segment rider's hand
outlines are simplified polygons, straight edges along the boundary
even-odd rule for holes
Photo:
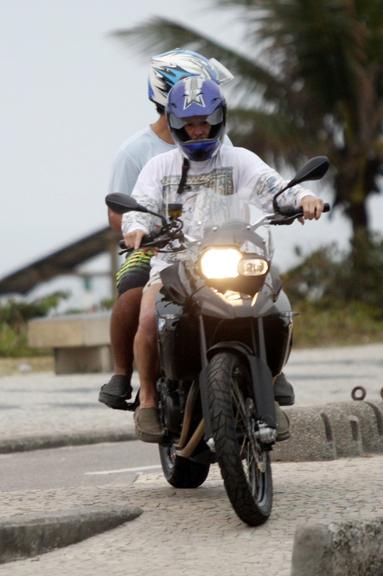
[[[131,232],[124,235],[124,241],[127,248],[132,248],[137,249],[140,247],[142,239],[145,234],[146,233],[142,230],[135,230]]]
[[[301,201],[301,207],[303,210],[303,216],[300,220],[303,224],[303,220],[309,219],[310,220],[315,219],[319,219],[323,211],[324,202],[319,198],[315,196],[307,195]]]

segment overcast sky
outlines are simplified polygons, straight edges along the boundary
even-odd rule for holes
[[[157,117],[146,96],[147,60],[106,35],[112,30],[130,26],[158,13],[189,24],[232,46],[237,45],[241,37],[241,24],[233,22],[232,15],[213,12],[206,8],[213,5],[205,0],[186,1],[182,0],[142,0],[135,2],[119,0],[0,0],[0,58],[1,66],[0,147],[1,159],[0,184],[2,207],[0,214],[1,246],[0,277],[106,225],[104,200],[114,154],[124,139]],[[283,268],[293,263],[292,248],[299,243],[308,251],[324,241],[338,240],[344,247],[349,235],[349,226],[340,216],[319,223],[302,227],[296,224],[278,232],[276,240],[276,260]],[[382,230],[383,201],[377,198],[371,206],[374,228]]]

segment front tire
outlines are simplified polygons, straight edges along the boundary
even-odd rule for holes
[[[270,516],[273,496],[270,453],[261,446],[254,435],[256,418],[250,373],[246,362],[241,356],[231,352],[224,351],[216,354],[210,361],[208,373],[208,400],[211,425],[217,459],[227,494],[234,510],[241,520],[252,526],[263,524]]]
[[[207,477],[209,472],[210,465],[197,462],[176,455],[175,449],[174,445],[160,445],[159,448],[160,458],[164,476],[168,483],[177,488],[196,488],[203,484]]]

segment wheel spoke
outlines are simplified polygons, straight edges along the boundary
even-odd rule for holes
[[[247,391],[242,391],[239,378],[233,378],[232,389],[233,406],[235,427],[238,435],[241,440],[239,444],[239,454],[242,461],[245,460],[244,470],[251,493],[255,500],[259,500],[263,495],[258,492],[262,492],[262,477],[263,471],[259,465],[262,454],[256,445],[256,441],[253,435],[250,419],[251,415],[246,407],[246,403],[244,399],[244,394]]]

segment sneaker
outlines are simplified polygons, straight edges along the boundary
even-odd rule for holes
[[[129,377],[125,375],[113,375],[108,383],[105,384],[101,387],[98,399],[101,402],[114,409],[124,410],[128,410],[128,406],[126,400],[130,399],[132,394],[132,388]]]
[[[284,373],[280,373],[276,378],[274,384],[274,395],[275,399],[280,406],[289,406],[295,404],[295,395],[293,387],[288,381],[285,376]]]
[[[136,434],[139,439],[145,442],[156,443],[160,443],[164,434],[159,421],[157,408],[142,408],[138,407],[135,412],[134,415]]]
[[[277,442],[287,440],[290,436],[290,424],[289,419],[286,413],[282,410],[277,402],[275,402],[276,423],[277,435]]]

